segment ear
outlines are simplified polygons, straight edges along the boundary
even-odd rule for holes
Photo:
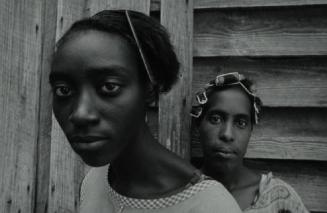
[[[151,105],[157,105],[158,97],[158,90],[156,86],[150,83],[150,85],[149,83],[146,89],[146,102],[148,106]]]

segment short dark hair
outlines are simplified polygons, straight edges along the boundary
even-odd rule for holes
[[[154,78],[157,83],[155,87],[158,92],[166,92],[170,90],[178,78],[179,63],[173,47],[170,41],[169,36],[166,30],[157,20],[139,12],[129,10],[128,12],[132,22],[140,44],[149,65],[153,73]],[[139,53],[138,52],[136,43],[126,17],[125,10],[105,10],[96,14],[91,17],[80,20],[74,23],[66,33],[60,39],[57,44],[57,51],[74,35],[79,32],[90,30],[96,30],[104,32],[113,33],[122,36],[131,46],[137,53],[141,78],[148,83],[149,81],[146,70]]]

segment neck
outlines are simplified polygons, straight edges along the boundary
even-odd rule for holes
[[[115,175],[115,179],[126,182],[133,180],[143,179],[146,172],[144,168],[148,167],[150,161],[148,159],[150,156],[152,151],[157,145],[157,143],[146,124],[144,124],[144,128],[140,128],[142,129],[139,133],[127,146],[123,151],[111,164],[111,173]]]
[[[224,165],[214,166],[208,163],[204,163],[203,172],[207,175],[222,183],[229,191],[231,191],[239,186],[244,172],[246,168],[244,167],[243,162],[239,163],[239,164],[231,166],[227,165],[228,164]]]
[[[120,156],[113,161],[110,166],[110,171],[109,180],[112,187],[117,191],[124,195],[132,197],[147,198],[147,197],[151,198],[155,195],[162,195],[172,191],[178,189],[188,183],[188,182],[193,176],[195,168],[170,151],[165,148],[156,141],[147,127],[140,135],[138,139],[133,140]]]

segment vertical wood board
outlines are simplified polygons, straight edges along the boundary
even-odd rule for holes
[[[191,100],[192,66],[192,51],[193,19],[193,1],[177,0],[179,1],[162,1],[161,10],[161,23],[167,28],[170,33],[172,42],[174,46],[181,65],[179,77],[179,80],[169,93],[161,95],[159,99],[159,142],[171,150],[186,158],[189,158],[190,152],[190,148],[189,144],[190,138],[190,119],[189,115]]]
[[[39,77],[41,46],[41,35],[39,29],[41,22],[41,5],[39,1],[25,0],[27,1],[10,1],[1,0],[0,4],[1,15],[0,48],[2,52],[0,56],[0,142],[1,146],[0,159],[0,212],[33,212],[34,208],[35,198],[36,162],[38,129],[39,89],[40,75]]]
[[[39,85],[40,93],[39,103],[38,136],[37,159],[37,166],[35,207],[34,212],[37,213],[43,213],[47,212],[50,175],[51,138],[51,133],[52,119],[51,114],[52,110],[51,97],[51,90],[48,79],[50,68],[51,57],[53,53],[55,44],[57,13],[57,0],[53,0],[51,1],[42,1],[42,22],[39,30],[42,35],[42,53],[40,58],[41,64],[39,72],[40,78],[40,87]]]

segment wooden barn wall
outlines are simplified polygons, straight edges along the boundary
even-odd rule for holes
[[[306,206],[312,211],[327,212],[327,127],[327,88],[325,82],[327,78],[327,5],[321,5],[327,1],[235,1],[198,1],[194,15],[194,66],[192,88],[193,93],[203,86],[208,80],[213,78],[219,73],[238,71],[253,79],[256,85],[258,95],[262,98],[264,105],[261,123],[255,127],[246,156],[249,160],[248,165],[253,168],[264,171],[270,170],[293,186],[302,198]],[[192,135],[192,156],[202,158],[201,147],[198,140],[197,131],[193,128]]]
[[[173,151],[196,163],[201,162],[202,153],[196,129],[191,127],[191,123],[188,113],[193,100],[193,94],[209,80],[219,73],[235,71],[244,73],[256,82],[258,93],[264,102],[263,115],[260,124],[255,127],[247,155],[247,164],[252,168],[263,171],[271,171],[292,185],[298,192],[309,209],[314,212],[327,212],[327,114],[327,28],[327,0],[321,0],[168,0],[75,0],[0,0],[1,19],[0,42],[1,47],[0,66],[0,213],[22,212],[51,213],[78,212],[80,182],[88,169],[72,151],[51,112],[51,98],[48,76],[50,69],[50,59],[55,47],[55,43],[75,20],[89,16],[104,8],[123,8],[141,11],[158,18],[171,34],[171,38],[181,63],[181,73],[179,82],[171,92],[160,97],[159,105],[150,109],[148,115],[149,125],[160,142]]]
[[[258,95],[262,98],[264,105],[261,121],[259,125],[255,127],[246,156],[248,167],[264,172],[271,171],[277,176],[291,184],[301,196],[306,206],[313,212],[327,212],[327,111],[327,89],[326,85],[327,75],[327,1],[321,0],[282,0],[202,0],[194,1],[193,58],[192,87],[192,95],[218,74],[237,71],[243,73],[255,82]],[[196,128],[192,127],[191,132],[191,158],[195,165],[201,165],[202,152]],[[152,14],[161,10],[160,1],[154,0],[151,5]],[[150,124],[155,132],[161,132],[160,128],[156,128],[157,120]],[[151,114],[153,121],[157,119],[156,108]],[[193,98],[191,104],[196,104]]]

